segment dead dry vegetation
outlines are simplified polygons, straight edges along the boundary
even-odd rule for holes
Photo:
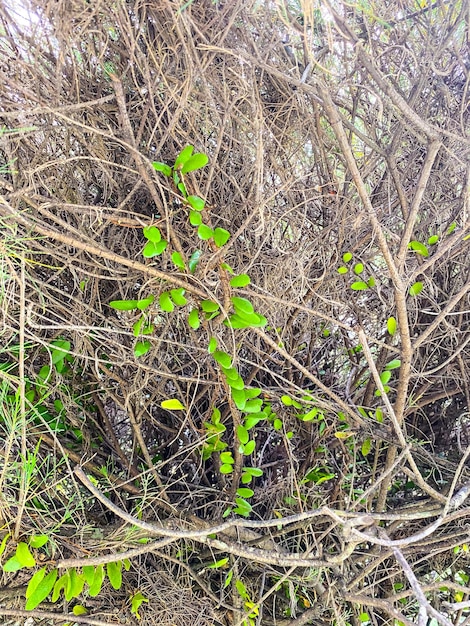
[[[470,624],[469,555],[470,430],[469,175],[468,98],[470,81],[468,5],[460,0],[429,2],[314,0],[233,1],[93,0],[3,0],[0,4],[0,245],[1,273],[0,422],[1,614],[6,622],[113,624],[172,625],[333,625]],[[46,590],[25,610],[25,590],[38,570]],[[190,150],[172,167],[186,145],[209,158],[191,162]]]

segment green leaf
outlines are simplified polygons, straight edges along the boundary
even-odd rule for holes
[[[357,281],[353,283],[350,285],[351,289],[357,291],[364,290],[368,289],[368,284],[362,281]]]
[[[225,464],[234,464],[234,460],[233,457],[232,452],[222,452],[220,455],[221,462]]]
[[[34,591],[35,591],[37,587],[44,578],[46,573],[46,567],[44,567],[38,571],[33,575],[28,584],[25,595],[26,598],[29,598]]]
[[[254,308],[250,301],[244,298],[233,296],[235,297],[230,297],[235,310],[238,315],[246,314],[250,315],[254,313]]]
[[[202,218],[201,214],[193,210],[190,210],[189,215],[189,220],[191,225],[194,226],[198,226],[202,225]]]
[[[201,223],[198,228],[198,237],[202,240],[209,240],[213,235],[214,234],[212,229],[206,225],[202,223]]]
[[[164,292],[160,295],[159,299],[159,303],[162,310],[168,312],[172,312],[175,308],[173,303],[170,297],[170,293],[168,292]]]
[[[180,253],[176,251],[174,251],[171,256],[172,262],[173,260],[174,265],[180,269],[185,270],[185,264]]]
[[[249,474],[254,477],[261,477],[263,474],[263,470],[262,470],[258,468],[248,467],[244,467],[242,468],[244,472]]]
[[[149,227],[144,227],[143,232],[144,235],[146,239],[147,239],[151,242],[156,244],[160,242],[161,240],[161,233],[159,229],[155,226],[147,226]]]
[[[183,149],[181,151],[175,160],[174,169],[177,169],[185,163],[186,163],[193,153],[194,148],[192,145],[188,145]]]
[[[246,403],[244,410],[247,413],[260,413],[263,402],[263,399],[249,399]]]
[[[140,591],[135,594],[134,595],[131,600],[131,611],[136,617],[140,621],[141,617],[138,612],[138,610],[144,601],[145,602],[149,603],[149,600],[150,599],[146,598]]]
[[[29,538],[28,542],[30,546],[37,549],[42,547],[49,541],[49,537],[48,536],[43,534],[44,535],[33,535]]]
[[[237,494],[238,495],[243,498],[249,498],[253,496],[254,495],[254,491],[252,489],[248,488],[238,488],[236,492]]]
[[[10,573],[15,572],[23,568],[24,567],[20,561],[18,560],[16,556],[14,556],[9,559],[6,562],[3,566],[3,570],[4,572],[8,572]]]
[[[3,554],[6,548],[6,545],[11,536],[11,533],[7,533],[3,538],[0,545],[0,556]]]
[[[399,368],[401,365],[401,360],[399,359],[395,359],[393,360],[392,360],[385,365],[385,370],[391,370]]]
[[[196,153],[186,161],[181,169],[181,173],[184,174],[194,171],[203,167],[208,163],[208,158],[206,154],[202,153]]]
[[[387,370],[386,370],[380,374],[380,379],[383,385],[386,385],[389,381],[391,377],[391,371]]]
[[[27,601],[25,607],[26,610],[32,610],[38,606],[43,600],[45,600],[53,588],[58,574],[58,570],[54,569],[46,576],[31,590],[29,596],[28,594],[29,586],[33,582],[34,576],[31,580],[26,592]]]
[[[200,304],[203,311],[211,313],[211,312],[215,312],[219,310],[219,304],[210,300],[202,300]]]
[[[220,467],[220,472],[223,474],[229,474],[233,472],[233,465],[231,464],[222,464]]]
[[[194,273],[196,269],[200,259],[202,252],[199,250],[195,250],[191,256],[188,263],[189,269],[191,273]]]
[[[425,245],[418,241],[412,241],[408,244],[408,248],[412,250],[425,257],[428,257],[429,255],[428,249]]]
[[[361,263],[356,263],[354,267],[354,273],[358,274],[358,275],[362,273],[364,269],[364,265]]]
[[[106,569],[109,580],[112,586],[115,590],[119,590],[122,585],[122,561],[115,562],[111,562],[106,564]]]
[[[217,341],[216,337],[211,337],[209,341],[208,348],[208,352],[209,354],[213,354],[216,349],[217,345]],[[238,376],[238,371],[237,374]]]
[[[187,198],[187,190],[185,185],[182,181],[177,184],[177,188],[185,199]]]
[[[230,232],[222,228],[217,227],[213,232],[213,235],[214,241],[217,247],[222,247],[228,241],[230,237]]]
[[[64,340],[60,339],[54,341],[50,343],[52,349],[51,352],[51,360],[54,365],[58,364],[66,358],[70,351],[71,347],[71,342]]]
[[[140,341],[135,344],[134,351],[134,355],[137,359],[138,358],[145,355],[149,350],[151,346],[151,345],[150,341],[146,340],[144,341]]]
[[[364,457],[366,457],[369,453],[371,449],[371,440],[372,439],[368,438],[363,442],[361,449],[361,452]]]
[[[109,304],[110,307],[114,309],[124,311],[128,311],[133,310],[138,308],[138,301],[136,300],[119,300],[117,301],[111,301]]]
[[[152,258],[159,255],[163,253],[167,246],[169,241],[163,240],[159,241],[161,242],[156,243],[148,241],[143,250],[142,253],[145,258]]]
[[[161,407],[168,410],[185,410],[185,408],[183,404],[177,399],[168,399],[161,402]]]
[[[95,576],[95,567],[93,566],[83,566],[82,569],[82,574],[86,582],[90,585],[92,584]]]
[[[237,506],[234,510],[234,512],[245,517],[248,517],[252,510],[252,507],[248,502],[241,498],[235,498],[235,503],[236,501]]]
[[[232,367],[228,368],[222,368],[223,372],[226,377],[228,382],[233,381],[238,379],[239,375],[239,374],[236,368]]]
[[[90,597],[96,597],[100,592],[104,578],[105,574],[104,573],[104,568],[102,564],[96,567],[94,579],[92,584],[90,585],[88,593],[89,593]]]
[[[86,615],[88,612],[86,608],[83,605],[77,604],[72,608],[72,613],[76,616],[82,615]]]
[[[31,553],[27,544],[23,542],[20,542],[17,547],[15,557],[16,555],[17,560],[21,563],[22,567],[34,567],[36,563],[35,559]]]
[[[227,379],[229,386],[233,389],[241,390],[244,389],[244,382],[242,378],[238,375],[236,379]]]
[[[58,599],[63,588],[65,590],[68,584],[69,577],[69,573],[67,570],[57,581],[54,586],[51,600],[54,604]],[[94,575],[94,567],[92,567],[93,573]],[[87,566],[90,567],[92,566]]]
[[[375,281],[374,277],[371,277],[367,280],[367,284],[369,288],[371,288],[375,286]]]
[[[429,237],[428,241],[428,245],[434,245],[439,241],[439,237],[438,235],[434,235],[430,237]]]
[[[239,410],[244,410],[244,408],[246,404],[247,399],[246,398],[246,390],[242,389],[240,390],[233,388],[231,388],[231,396],[235,404]]]
[[[223,367],[228,369],[231,368],[232,364],[232,360],[230,356],[230,355],[225,352],[218,350],[216,350],[212,355],[215,360]]]
[[[255,426],[261,421],[265,420],[267,415],[263,412],[257,412],[259,413],[254,413],[247,416],[244,421],[244,424],[247,430],[249,430]]]
[[[281,419],[277,418],[276,418],[273,423],[273,428],[277,431],[281,430],[282,426],[282,422]]]
[[[291,397],[287,395],[282,395],[280,401],[281,399],[282,404],[283,404],[286,406],[290,406],[294,403],[293,402]]]
[[[85,581],[84,577],[80,575],[76,572],[75,568],[71,568],[68,572],[69,575],[65,592],[65,599],[68,601],[79,596],[83,590],[84,585]]]
[[[351,261],[353,257],[353,256],[351,252],[347,252],[343,254],[342,259],[344,263],[347,263]]]
[[[159,162],[153,162],[152,165],[155,170],[163,173],[165,176],[170,177],[172,176],[172,168],[167,165],[163,163]]]
[[[237,436],[240,443],[244,444],[248,443],[249,439],[249,435],[248,431],[243,425],[239,425],[236,430]]]
[[[409,294],[412,296],[415,296],[419,294],[422,290],[424,285],[423,284],[423,283],[418,281],[411,286],[409,290]]]
[[[154,296],[150,294],[150,296],[144,299],[139,300],[137,304],[137,308],[142,311],[143,311],[147,308],[152,304],[154,300]]]
[[[393,317],[389,317],[387,321],[387,328],[388,332],[391,336],[395,335],[397,328],[397,322],[395,318]]]
[[[243,447],[243,451],[242,451],[245,456],[249,456],[250,455],[254,452],[256,444],[257,443],[253,440],[249,440]]]
[[[191,195],[186,198],[186,199],[194,211],[198,211],[198,212],[203,210],[205,206],[205,201],[201,198],[197,196]]]
[[[177,289],[173,289],[170,291],[171,297],[175,304],[179,306],[183,306],[187,303],[187,299],[184,297],[185,289],[183,288],[179,288]]]
[[[197,330],[200,326],[199,314],[198,309],[193,309],[190,313],[188,317],[188,322],[189,326],[195,330]]]
[[[251,281],[250,277],[246,274],[241,274],[237,276],[234,276],[230,281],[230,285],[234,288],[241,288],[246,286],[250,284],[252,282]]]
[[[224,270],[228,272],[232,275],[234,275],[234,272],[230,265],[224,262],[225,263],[221,263],[220,267]]]
[[[338,273],[343,275],[348,273],[348,268],[344,266],[340,266],[337,270]]]
[[[229,559],[228,557],[225,557],[207,566],[208,569],[215,569],[223,567],[228,563]]]
[[[243,314],[243,317],[236,314],[230,315],[228,320],[224,320],[224,325],[236,329],[240,329],[253,327],[262,327],[267,324],[267,320],[264,316],[254,313],[249,316],[247,314]]]
[[[447,235],[450,235],[455,229],[457,225],[457,221],[456,223],[455,221],[451,223],[447,230]]]

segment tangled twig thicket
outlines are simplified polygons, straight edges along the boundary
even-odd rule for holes
[[[0,507],[2,527],[11,534],[4,557],[14,553],[15,542],[41,532],[52,538],[48,564],[64,568],[104,564],[123,552],[134,558],[119,591],[106,586],[96,600],[85,595],[80,601],[91,612],[80,623],[131,623],[129,596],[140,590],[149,602],[140,607],[141,624],[356,624],[468,623],[468,507],[470,432],[469,262],[468,9],[465,2],[406,3],[383,0],[353,4],[339,0],[215,1],[3,0],[0,4],[1,305],[2,309]],[[158,296],[167,289],[184,286],[191,307],[205,299],[229,304],[227,265],[252,279],[240,292],[269,322],[264,328],[231,329],[209,318],[198,329],[188,326],[187,308],[159,311]],[[232,234],[220,249],[200,240],[188,219],[188,206],[171,182],[152,168],[153,161],[171,164],[187,144],[209,156],[209,166],[186,176],[187,191],[206,200],[205,221]],[[256,449],[244,458],[239,449],[240,415],[221,370],[207,349],[210,336],[232,357],[245,384],[261,389],[276,418],[260,420],[250,432]],[[133,312],[111,309],[110,301],[144,298],[153,293],[151,348],[140,359],[134,355]],[[220,454],[202,455],[214,408],[220,409],[225,442],[234,455],[234,473],[221,471]],[[16,581],[4,571],[0,610],[1,615],[24,616],[22,590],[32,573],[21,570]],[[242,464],[263,470],[253,481],[249,518],[222,515],[234,505]],[[161,256],[145,260],[143,227],[156,225],[170,244]],[[187,260],[197,248],[202,253],[195,273],[174,266],[172,250]],[[185,411],[162,409],[167,398],[178,398]],[[30,614],[53,618],[39,606]],[[139,535],[154,538],[147,544],[136,543]]]

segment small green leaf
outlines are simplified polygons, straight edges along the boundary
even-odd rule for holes
[[[171,256],[172,262],[173,260],[174,265],[180,269],[185,270],[185,266],[184,262],[180,253],[176,251],[174,251]]]
[[[239,498],[235,498],[235,503],[236,501],[237,506],[234,510],[234,512],[245,517],[248,517],[252,510],[252,506],[245,500],[241,498],[237,497]]]
[[[389,381],[391,377],[391,372],[390,370],[386,370],[380,374],[380,379],[383,385],[386,385]]]
[[[229,474],[233,472],[233,468],[234,469],[232,464],[222,464],[220,467],[220,472],[223,474]]]
[[[195,250],[191,256],[188,263],[189,269],[191,273],[194,273],[196,269],[200,259],[202,252],[199,250]]]
[[[185,289],[183,288],[179,288],[177,289],[173,289],[170,291],[171,297],[175,304],[179,306],[183,306],[187,303],[187,299],[184,297]]]
[[[401,360],[399,359],[395,359],[393,360],[392,360],[385,365],[385,370],[391,370],[399,368],[401,365]]]
[[[104,568],[102,564],[96,567],[94,579],[92,584],[90,584],[88,594],[89,592],[90,597],[96,597],[100,592],[104,578],[105,574],[104,573]]]
[[[366,457],[369,453],[371,449],[371,440],[372,439],[368,438],[363,442],[361,449],[361,452],[364,457]]]
[[[291,397],[287,395],[282,395],[280,401],[286,406],[290,406],[294,403],[293,402]]]
[[[126,311],[130,311],[138,308],[138,301],[136,300],[120,300],[116,301],[111,301],[109,304],[110,307],[117,310]]]
[[[242,378],[238,375],[236,379],[227,379],[227,381],[229,385],[232,389],[243,390],[244,388],[244,382]],[[225,372],[226,371],[223,367],[223,371]]]
[[[357,281],[353,283],[350,285],[351,289],[357,291],[364,290],[368,289],[368,286],[366,282],[361,281]]]
[[[159,162],[153,162],[152,165],[155,170],[163,173],[165,176],[170,177],[172,176],[172,168],[167,165],[163,163]]]
[[[211,312],[215,312],[219,310],[219,304],[210,300],[202,300],[200,304],[203,311],[211,313]]]
[[[261,477],[263,474],[263,470],[262,470],[258,468],[248,467],[244,467],[242,468],[244,472],[249,474],[252,476],[257,477]]]
[[[185,199],[187,198],[187,190],[185,185],[182,181],[177,184],[177,188]]]
[[[246,444],[249,440],[249,434],[247,430],[243,425],[239,425],[236,430],[238,439],[242,444]]]
[[[348,268],[344,266],[340,266],[337,270],[338,273],[343,275],[348,273]]]
[[[362,273],[364,269],[364,265],[361,263],[356,263],[354,267],[354,273],[356,273],[358,275]]]
[[[235,404],[239,410],[244,410],[244,408],[246,404],[247,399],[245,393],[246,395],[246,390],[243,389],[239,390],[234,388],[231,388],[231,396]]]
[[[85,581],[84,577],[80,575],[76,572],[75,568],[72,568],[68,571],[69,575],[68,582],[67,586],[65,590],[65,598],[68,602],[73,598],[77,598],[83,590],[84,585]]]
[[[6,545],[8,541],[11,536],[11,533],[7,533],[3,538],[0,545],[0,556],[3,554],[6,548]]]
[[[244,444],[242,453],[246,456],[250,455],[254,452],[256,444],[255,440],[251,440]]]
[[[193,153],[194,148],[192,145],[188,145],[183,149],[181,151],[177,157],[175,161],[174,168],[178,169],[190,158]]]
[[[217,569],[223,567],[228,563],[229,559],[228,557],[225,557],[207,566],[208,569]]]
[[[15,555],[19,562],[21,563],[22,567],[33,567],[36,563],[35,559],[31,553],[27,544],[23,542],[20,542],[17,547]]]
[[[121,560],[116,562],[111,562],[106,564],[106,569],[109,580],[112,586],[115,590],[119,590],[122,585],[122,564]]]
[[[198,211],[198,212],[203,210],[205,206],[205,201],[201,198],[197,196],[191,195],[186,198],[186,199],[194,211]]]
[[[343,254],[342,259],[344,263],[347,263],[351,261],[353,257],[353,256],[351,252],[347,252]]]
[[[33,610],[44,600],[45,600],[53,588],[58,574],[58,570],[54,569],[37,584],[34,589],[30,591],[28,596],[29,584],[26,593],[27,601],[25,607],[26,610]],[[30,582],[30,585],[33,581],[34,575]]]
[[[161,240],[161,233],[159,229],[155,226],[151,226],[147,227],[144,227],[143,232],[144,235],[146,239],[147,239],[153,243],[158,244]]]
[[[194,171],[203,167],[208,163],[208,158],[206,154],[202,153],[196,153],[187,160],[185,162],[181,169],[181,173],[184,174]]]
[[[232,275],[234,275],[234,272],[230,265],[224,262],[223,264],[222,262],[220,267],[224,270],[228,272]]]
[[[237,314],[242,314],[244,313],[250,315],[254,313],[254,308],[250,301],[244,298],[234,296],[230,298]]]
[[[149,602],[149,600],[150,599],[146,598],[140,591],[135,594],[134,595],[131,600],[131,612],[135,615],[138,620],[142,619],[141,618],[138,611],[143,602]]]
[[[222,452],[220,455],[221,462],[225,464],[234,464],[234,460],[233,457],[232,452]]]
[[[395,318],[393,317],[389,317],[387,321],[387,328],[388,332],[391,336],[395,335],[397,328],[397,322]]]
[[[277,418],[276,418],[273,423],[273,428],[277,431],[281,430],[282,426],[282,422],[281,419]]]
[[[198,309],[193,309],[190,313],[188,317],[188,322],[189,326],[195,330],[197,330],[200,326],[199,314]]]
[[[54,587],[51,600],[54,604],[58,600],[61,590],[65,590],[68,584],[69,579],[69,575],[68,571],[60,577],[55,584]],[[94,567],[89,566],[93,571],[93,577],[94,575]]]
[[[232,360],[230,356],[230,355],[225,352],[218,350],[216,350],[213,354],[213,358],[221,365],[225,368],[229,369],[232,365]]]
[[[448,228],[447,231],[447,235],[450,235],[455,229],[457,225],[457,222],[454,221]]]
[[[177,399],[168,399],[161,402],[161,407],[168,410],[185,410],[185,408],[183,404]]]
[[[247,413],[257,413],[261,411],[262,403],[263,405],[263,400],[261,399],[249,399],[246,403],[244,410]]]
[[[419,294],[422,290],[424,285],[423,284],[423,283],[418,281],[411,286],[409,290],[409,294],[412,296],[415,296]]]
[[[262,327],[267,324],[267,320],[264,316],[254,313],[249,316],[247,314],[243,314],[243,317],[236,314],[230,315],[228,320],[224,320],[224,325],[236,329]]]
[[[375,281],[374,277],[371,277],[367,280],[367,284],[369,288],[371,288],[375,286]]]
[[[86,615],[88,612],[86,608],[82,605],[78,604],[76,604],[72,609],[73,614],[77,616],[82,615]]]
[[[190,210],[189,215],[189,220],[191,225],[194,226],[198,226],[202,225],[202,218],[201,214],[193,210]]]
[[[251,281],[250,277],[246,274],[241,274],[237,276],[234,276],[230,281],[230,285],[234,288],[239,288],[244,287],[250,284],[252,282]]]
[[[427,248],[425,245],[418,241],[412,241],[408,244],[408,248],[412,250],[425,257],[429,256],[429,253]]]
[[[175,308],[173,303],[170,297],[170,293],[168,292],[164,292],[160,295],[159,299],[159,303],[162,310],[168,312],[172,312]]]
[[[161,242],[155,243],[151,241],[148,241],[143,250],[142,253],[145,258],[152,258],[159,255],[163,253],[166,248],[168,244],[168,241],[164,240],[159,241]]]
[[[255,413],[248,415],[244,421],[244,424],[247,430],[249,430],[255,426],[261,421],[265,419],[266,419],[266,414],[263,412],[257,412],[259,413]]]
[[[29,598],[34,591],[35,591],[37,587],[44,578],[46,573],[46,568],[44,567],[37,571],[32,577],[29,582],[25,594],[25,598]]]
[[[43,534],[44,535],[33,535],[29,538],[28,542],[30,546],[37,549],[42,547],[49,541],[49,537],[48,536]]]
[[[438,235],[434,235],[430,237],[429,237],[428,241],[428,245],[434,245],[439,241],[439,237]]]
[[[212,229],[206,225],[202,223],[201,223],[198,228],[198,237],[202,240],[209,240],[213,235],[214,234]]]
[[[208,348],[208,352],[209,354],[213,354],[217,347],[217,341],[216,337],[211,337],[209,341]],[[238,376],[238,371],[237,374]]]
[[[95,576],[95,567],[93,566],[83,566],[82,569],[82,574],[86,582],[90,585],[92,584]]]
[[[243,498],[249,498],[253,496],[254,495],[254,491],[252,489],[248,488],[238,488],[236,492],[237,494],[238,495]]]
[[[150,349],[151,345],[150,341],[146,340],[145,341],[141,341],[136,343],[134,349],[134,356],[137,358],[144,356]]]
[[[228,241],[230,237],[230,233],[226,230],[222,228],[217,227],[213,232],[213,236],[216,246],[220,248],[221,247]]]

